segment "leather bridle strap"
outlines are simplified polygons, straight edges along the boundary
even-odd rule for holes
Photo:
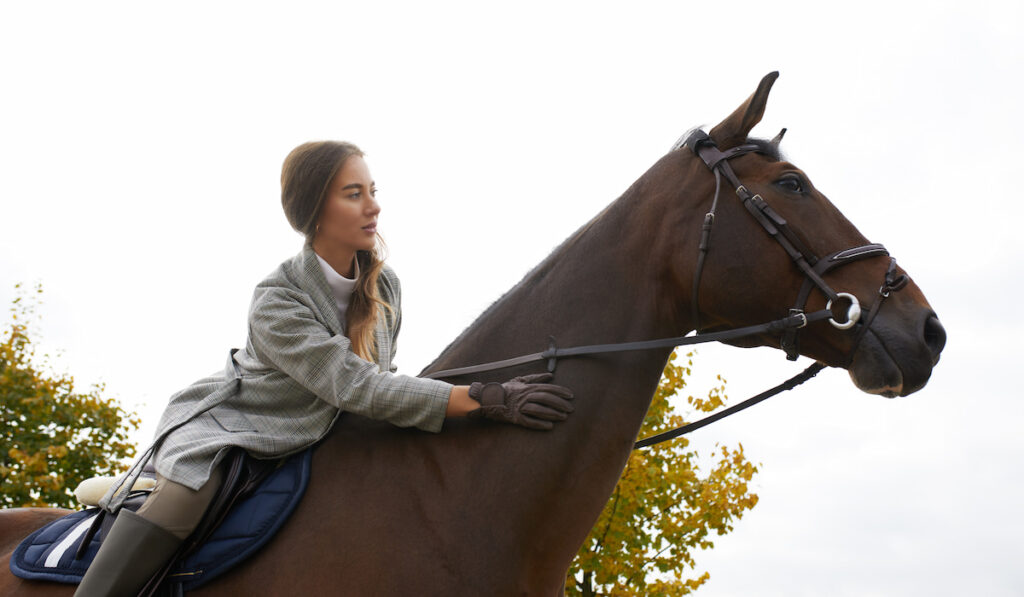
[[[701,428],[759,403],[784,391],[788,391],[812,378],[825,368],[824,364],[816,361],[799,374],[772,388],[714,414],[689,424],[642,439],[634,444],[634,449],[639,449],[667,441]],[[883,302],[893,292],[899,291],[909,283],[909,278],[903,274],[896,275],[896,260],[891,257],[883,285],[878,290],[879,296],[873,304],[867,316],[861,320],[849,356],[844,367],[849,367],[858,346],[869,329]],[[845,262],[858,259],[889,254],[881,245],[866,245],[862,247],[836,252],[820,262],[816,268],[821,274]],[[801,290],[800,300],[806,301],[810,285],[808,281],[805,285],[807,291]],[[789,328],[784,334],[795,333],[799,328]]]
[[[713,143],[703,144],[704,155],[700,156],[715,175],[715,190],[711,206],[706,214],[703,221],[700,241],[698,247],[698,258],[695,271],[691,302],[691,312],[692,324],[696,333],[700,334],[699,296],[700,282],[709,246],[710,234],[712,230],[717,209],[720,194],[722,170],[718,168],[719,163],[728,165],[728,159],[760,150],[757,145],[743,145],[721,152]],[[697,141],[693,141],[695,134],[704,132],[698,130],[684,141],[688,144],[693,143],[703,139],[698,137]],[[703,138],[707,138],[706,133]]]
[[[822,276],[829,271],[836,268],[858,260],[880,256],[890,256],[884,245],[878,244],[869,244],[863,246],[836,252],[818,261],[813,267],[816,274]],[[795,360],[799,352],[798,336],[795,330],[787,330],[783,335],[781,342],[781,347],[785,352],[789,360]],[[806,278],[799,291],[796,302],[789,312],[794,313],[803,311],[814,285],[810,278]],[[858,335],[858,341],[862,335]],[[877,309],[877,302],[874,308]]]
[[[858,347],[864,336],[870,328],[873,321],[880,309],[882,304],[891,294],[904,288],[909,282],[909,277],[904,274],[896,275],[896,258],[891,258],[885,277],[883,285],[879,288],[878,295],[868,314],[861,322],[853,343],[849,356],[843,368],[849,368]]]
[[[831,300],[838,301],[838,295],[812,268],[818,259],[807,248],[795,233],[790,230],[785,219],[772,209],[759,194],[753,194],[740,182],[729,164],[729,159],[762,150],[758,145],[751,144],[743,145],[724,151],[720,151],[705,131],[697,129],[684,142],[716,175],[721,174],[734,188],[737,195],[746,209],[770,236],[774,238],[805,276],[810,280]],[[717,203],[718,184],[716,180],[716,196],[711,207],[713,211]],[[694,285],[699,287],[699,277]],[[711,223],[714,218],[712,210]]]
[[[829,308],[845,299],[849,302],[845,322],[830,321],[837,327],[844,329],[853,326],[860,314],[860,307],[856,297],[847,293],[838,293],[829,286],[822,277],[825,272],[858,259],[889,254],[882,245],[872,244],[836,252],[821,262],[789,227],[787,221],[770,207],[759,194],[753,194],[741,183],[729,164],[730,159],[762,150],[757,144],[745,144],[724,151],[720,150],[705,131],[698,129],[691,133],[676,148],[684,145],[697,155],[714,174],[716,179],[715,194],[711,208],[704,220],[694,278],[691,304],[692,322],[696,331],[700,334],[699,296],[700,282],[708,249],[708,243],[720,192],[720,179],[723,175],[733,187],[742,204],[761,226],[783,249],[805,277],[796,305],[790,311],[791,315],[802,314],[810,291],[815,286],[826,296]],[[789,360],[795,360],[799,357],[798,339],[799,328],[787,330],[780,343]]]

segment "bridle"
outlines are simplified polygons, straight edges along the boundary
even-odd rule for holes
[[[691,305],[695,335],[653,340],[559,348],[552,336],[547,350],[504,360],[428,373],[422,377],[435,379],[448,378],[491,371],[546,360],[548,372],[554,372],[559,358],[587,355],[684,346],[707,342],[726,341],[767,333],[782,333],[780,344],[790,361],[799,357],[799,331],[812,322],[827,320],[839,330],[848,330],[861,322],[844,366],[848,367],[860,343],[877,314],[884,299],[907,285],[909,279],[903,274],[897,275],[895,259],[891,258],[878,298],[863,321],[860,303],[852,293],[834,291],[822,278],[826,273],[841,266],[864,259],[890,255],[882,244],[869,244],[835,252],[819,260],[789,227],[785,219],[775,212],[759,194],[753,194],[739,181],[728,161],[746,154],[764,151],[758,144],[745,144],[722,151],[704,130],[697,129],[673,145],[672,151],[687,147],[715,174],[715,195],[703,223],[694,278]],[[732,185],[745,208],[771,237],[780,245],[805,277],[794,304],[785,317],[762,324],[728,330],[703,333],[699,331],[699,289],[720,194],[722,176]],[[672,439],[740,411],[813,378],[825,365],[817,361],[800,373],[779,385],[696,422],[638,441],[634,447],[641,448]],[[826,309],[805,313],[806,302],[815,287],[827,297]],[[848,302],[844,322],[834,318],[833,307],[844,300]]]
[[[759,194],[752,194],[738,179],[728,161],[749,153],[762,152],[762,147],[756,144],[745,144],[722,151],[703,130],[697,129],[676,144],[674,150],[686,145],[715,175],[715,193],[711,207],[705,216],[699,246],[691,299],[692,321],[696,333],[700,335],[699,288],[720,193],[722,176],[735,188],[735,193],[747,210],[761,226],[784,250],[805,277],[793,307],[789,311],[790,316],[807,317],[805,306],[813,288],[819,289],[827,297],[826,311],[833,314],[833,304],[838,305],[845,300],[849,303],[844,321],[839,321],[833,316],[826,317],[831,325],[841,330],[851,329],[861,319],[861,309],[858,299],[852,293],[834,291],[823,279],[824,274],[834,269],[863,259],[890,255],[883,245],[874,243],[837,251],[819,260],[789,227],[785,219],[775,212]],[[908,277],[895,274],[895,259],[890,257],[890,265],[879,293],[880,297],[857,334],[846,364],[848,364],[875,315],[882,300],[908,283]],[[783,333],[780,345],[790,361],[799,357],[799,332],[806,324],[789,328]]]

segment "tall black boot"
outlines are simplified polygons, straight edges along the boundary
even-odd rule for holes
[[[119,513],[94,560],[90,565],[74,596],[79,597],[134,597],[145,584],[175,553],[183,541],[163,528],[128,510],[122,509]]]

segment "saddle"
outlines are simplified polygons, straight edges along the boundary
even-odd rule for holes
[[[239,448],[228,455],[224,483],[196,530],[183,544],[177,555],[140,592],[141,596],[173,596],[200,587],[243,561],[268,542],[287,519],[301,500],[309,481],[313,448],[283,460],[269,461],[252,458]],[[17,547],[10,560],[10,569],[16,576],[27,579],[52,581],[69,584],[78,584],[98,550],[115,517],[101,508],[89,508],[53,521],[32,534]],[[122,507],[135,512],[142,504],[150,491],[133,491]]]

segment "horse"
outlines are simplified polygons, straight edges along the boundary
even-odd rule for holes
[[[575,412],[550,433],[462,419],[446,420],[443,433],[431,434],[346,415],[314,453],[312,479],[302,503],[272,542],[249,560],[194,592],[198,595],[557,595],[563,592],[568,567],[613,490],[627,459],[672,348],[614,351],[558,360],[554,381],[574,389]],[[807,277],[754,213],[715,189],[720,182],[697,152],[681,148],[662,157],[618,198],[570,237],[488,309],[426,368],[423,374],[531,353],[556,341],[561,346],[640,341],[685,334],[699,327],[702,333],[748,326],[785,316]],[[905,396],[925,386],[944,346],[945,331],[919,288],[893,261],[877,253],[820,274],[822,280],[873,311],[870,320],[845,331],[823,320],[805,321],[798,352],[824,365],[845,368],[859,390],[885,396]],[[868,242],[801,171],[772,150],[776,142],[764,142],[728,159],[736,179],[770,207],[772,222],[785,221],[790,239],[817,255],[833,255]],[[706,135],[722,153],[749,143],[749,131],[761,120],[776,73],[770,73],[751,96]],[[0,548],[7,557],[27,533],[67,511],[25,509],[1,511]],[[0,594],[11,596],[68,595],[73,587],[14,579],[4,566]],[[452,382],[495,381],[544,370],[543,362],[448,378]],[[806,297],[807,309],[838,311],[833,322],[852,318],[814,289]],[[783,346],[778,333],[766,332],[728,341],[739,346]],[[713,233],[705,237],[706,262],[698,255],[710,205],[717,202]],[[897,279],[903,287],[882,304],[879,283]]]

